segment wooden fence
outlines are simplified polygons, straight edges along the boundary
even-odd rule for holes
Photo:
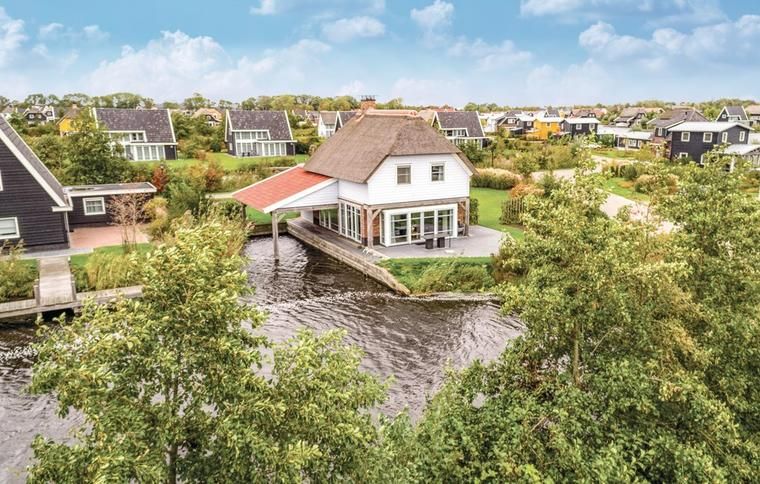
[[[520,224],[522,221],[522,215],[525,209],[523,198],[518,198],[516,199],[507,199],[502,204],[502,212],[500,222],[503,224]]]

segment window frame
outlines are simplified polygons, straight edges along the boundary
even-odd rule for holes
[[[727,143],[728,139],[728,131],[724,131],[721,135],[721,143]]]
[[[17,217],[4,217],[0,219],[0,221],[11,220],[13,221],[15,227],[15,231],[13,234],[5,235],[0,234],[0,240],[5,240],[20,239],[20,230]]]
[[[445,162],[436,162],[431,164],[431,183],[440,183],[445,182]],[[440,179],[435,179],[435,175],[434,171],[437,167],[441,169],[440,174]]]
[[[84,216],[95,216],[104,215],[108,212],[106,210],[105,197],[87,197],[82,199],[82,203]],[[89,201],[99,201],[102,205],[102,211],[94,212],[88,212],[87,203]]]
[[[679,152],[678,157],[680,159],[685,159],[689,157],[689,153],[687,152]]]
[[[713,141],[713,133],[711,132],[704,132],[703,135],[703,143],[712,143]],[[709,136],[709,140],[708,138]]]
[[[746,137],[746,132],[742,130],[740,130],[739,135],[739,143],[743,143],[745,141]],[[2,188],[0,184],[0,186],[0,191]]]
[[[689,142],[690,140],[690,132],[686,131],[685,131],[681,133],[681,142]]]
[[[2,176],[2,171],[0,171],[0,192],[4,191],[4,188]]]
[[[401,164],[396,166],[396,185],[411,185],[412,181],[412,168],[410,164]],[[408,181],[404,182],[400,181],[400,169],[404,169],[408,170]]]

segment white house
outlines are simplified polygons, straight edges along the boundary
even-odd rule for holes
[[[237,200],[265,213],[272,213],[275,221],[281,213],[297,211],[305,219],[364,246],[371,247],[375,244],[386,246],[420,243],[430,239],[449,239],[469,235],[470,179],[476,169],[457,147],[421,118],[414,116],[363,113],[323,143],[306,164],[297,166],[238,191],[232,196]]]

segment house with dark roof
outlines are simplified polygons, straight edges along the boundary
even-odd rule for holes
[[[458,146],[468,143],[472,143],[476,145],[480,148],[484,147],[487,139],[485,135],[477,112],[473,111],[436,111],[434,115],[431,123],[434,128],[439,130],[444,136]]]
[[[43,106],[32,105],[25,109],[22,115],[29,125],[43,124],[49,122],[56,121],[56,116],[55,109],[51,106],[47,105]]]
[[[718,122],[735,122],[740,123],[749,124],[749,119],[745,110],[743,106],[737,105],[739,106],[725,106],[718,115],[715,121]]]
[[[64,187],[48,169],[5,119],[0,118],[0,246],[6,243],[16,244],[22,241],[24,248],[31,251],[65,249],[69,247],[69,232],[78,227],[108,225],[112,223],[110,205],[119,197],[131,194],[140,194],[148,199],[157,191],[150,183],[130,183]]]
[[[262,212],[272,214],[274,219],[287,212],[300,212],[301,219],[335,233],[348,240],[369,247],[432,243],[433,239],[448,240],[469,234],[470,177],[476,172],[474,167],[455,144],[450,142],[428,123],[417,116],[368,113],[359,114],[320,146],[306,164],[289,169],[234,193],[235,199]]]
[[[637,107],[628,107],[623,109],[619,115],[615,118],[614,122],[615,126],[622,127],[631,127],[642,122],[648,112],[645,108]]]
[[[92,114],[97,126],[105,130],[109,135],[113,143],[119,145],[123,148],[124,156],[131,161],[148,161],[171,160],[177,159],[177,144],[170,113],[168,109],[132,109],[110,108],[92,108]]]
[[[653,132],[651,142],[655,145],[662,145],[666,143],[669,135],[669,129],[683,122],[702,122],[709,121],[699,111],[693,108],[675,108],[662,113],[656,118],[647,123],[648,128],[651,128]]]
[[[225,137],[228,153],[233,156],[244,157],[290,156],[295,155],[295,144],[286,111],[227,110],[226,114]]]
[[[583,136],[588,136],[596,133],[597,128],[600,123],[599,120],[592,116],[588,117],[572,117],[564,118],[560,123],[560,133],[563,135],[568,135],[573,138]]]
[[[33,249],[55,249],[68,248],[69,241],[68,236],[67,213],[71,208],[63,188],[56,178],[45,166],[5,119],[0,119],[0,245],[7,242],[13,244],[23,241],[25,247]]]
[[[750,128],[744,124],[733,122],[684,122],[669,129],[671,135],[667,157],[671,160],[678,158],[687,158],[697,162],[702,162],[705,154],[722,145],[744,144],[748,143]]]

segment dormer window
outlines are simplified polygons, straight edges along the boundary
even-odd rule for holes
[[[130,141],[133,142],[145,142],[144,133],[140,132],[133,132],[135,133],[130,133]]]

